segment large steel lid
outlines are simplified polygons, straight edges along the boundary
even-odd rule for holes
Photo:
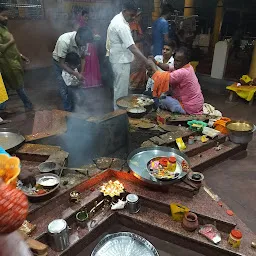
[[[98,244],[93,251],[91,255],[92,256],[159,256],[159,255],[156,249],[149,241],[142,237],[136,234],[129,232],[118,232],[120,233],[116,233],[105,236]]]

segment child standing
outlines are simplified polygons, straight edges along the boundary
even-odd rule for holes
[[[78,70],[81,64],[81,60],[78,54],[74,52],[71,52],[67,54],[65,60],[66,65],[73,70],[78,72]],[[64,70],[62,72],[62,76],[64,81],[67,86],[78,86],[80,83],[80,81],[73,75]]]

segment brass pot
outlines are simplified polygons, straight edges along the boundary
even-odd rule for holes
[[[247,121],[235,120],[233,120],[229,122],[226,125],[226,127],[229,131],[234,132],[244,133],[248,132],[252,132],[254,129],[254,124],[251,123]]]
[[[253,136],[253,132],[255,131],[256,127],[251,123],[246,121],[234,120],[229,122],[226,125],[226,127],[229,133],[229,137],[232,142],[238,144],[247,144],[252,140]]]

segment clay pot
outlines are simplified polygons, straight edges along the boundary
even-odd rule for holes
[[[197,215],[193,213],[189,212],[185,214],[182,222],[182,227],[187,231],[191,232],[195,231],[198,227],[199,226],[198,219]]]

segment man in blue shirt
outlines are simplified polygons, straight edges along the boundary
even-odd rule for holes
[[[156,20],[153,24],[152,32],[153,42],[153,54],[154,56],[158,55],[162,55],[162,51],[164,44],[164,43],[168,43],[170,41],[169,36],[169,29],[168,18],[169,20],[173,11],[173,7],[169,4],[166,5],[164,5],[163,4],[161,17]]]

